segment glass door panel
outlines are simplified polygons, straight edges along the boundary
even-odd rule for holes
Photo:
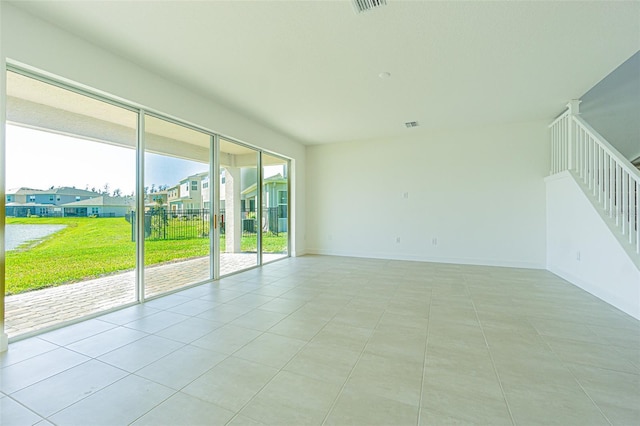
[[[12,337],[90,315],[136,301],[135,280],[135,250],[130,213],[135,205],[137,113],[12,71],[7,71],[6,183],[5,235],[6,253],[6,332]]]
[[[222,276],[258,265],[258,236],[260,232],[259,201],[258,180],[258,151],[226,140],[220,139],[220,192],[219,196],[220,218],[220,275]]]
[[[145,171],[144,175],[145,217],[144,230],[145,240],[144,248],[145,268],[144,275],[146,298],[210,279],[211,275],[211,231],[210,226],[211,210],[209,170],[210,164],[211,136],[207,134],[158,118],[147,115],[145,119]]]
[[[289,252],[289,190],[289,161],[272,155],[263,154],[262,159],[262,222],[261,226],[262,234],[262,259],[263,263],[287,257]]]

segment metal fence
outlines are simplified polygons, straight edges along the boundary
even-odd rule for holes
[[[145,212],[145,216],[144,231],[146,240],[180,240],[185,239],[208,238],[210,230],[209,215],[209,209],[190,209],[177,212],[172,212],[161,209],[153,209]],[[136,216],[134,210],[127,217],[127,221],[131,223],[131,229],[132,241],[135,241]]]
[[[205,238],[209,238],[210,230],[210,211],[206,209],[190,209],[178,211],[170,211],[160,208],[156,208],[145,212],[145,240],[175,240]],[[286,212],[279,208],[263,208],[262,228],[258,227],[255,211],[241,211],[241,227],[243,235],[254,235],[260,230],[276,235],[282,232],[287,232]],[[125,217],[131,225],[132,242],[136,240],[136,214],[134,210]],[[226,234],[226,218],[225,209],[220,210],[219,226],[221,236]]]

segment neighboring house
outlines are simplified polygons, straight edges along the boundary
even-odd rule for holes
[[[279,173],[263,180],[262,204],[263,208],[263,224],[262,228],[264,231],[279,232],[286,232],[288,220],[288,179]],[[241,192],[241,212],[255,212],[255,208],[257,196],[257,185],[254,183]]]
[[[112,197],[104,195],[101,196],[75,202],[68,203],[62,206],[64,216],[75,217],[87,217],[91,216],[104,217],[123,217],[135,208],[135,197]]]
[[[30,197],[34,197],[35,194],[43,192],[43,191],[36,189],[21,187],[7,190],[6,195],[6,203],[28,203]]]
[[[211,207],[210,188],[210,181],[208,173],[202,178],[201,183],[201,193],[202,209],[208,209]]]
[[[46,204],[29,203],[7,202],[5,208],[7,217],[26,217],[34,215],[41,216],[61,216],[61,208]]]
[[[92,198],[102,195],[96,192],[69,187],[60,187],[42,191],[38,190],[27,194],[29,198],[29,202],[32,202],[46,204],[60,205]]]
[[[172,212],[176,212],[178,209],[178,201],[180,198],[180,185],[176,185],[171,187],[167,190],[167,204]]]
[[[189,176],[181,180],[177,186],[178,190],[178,193],[168,197],[170,210],[177,213],[189,210],[203,209],[202,190],[202,180],[209,175],[205,172],[204,172]],[[168,191],[175,191],[176,187],[172,187]]]
[[[68,187],[64,187],[52,188],[48,190],[42,190],[22,187],[20,188],[8,190],[6,194],[6,205],[5,212],[6,216],[25,217],[30,215],[47,216],[60,216],[64,215],[62,206],[69,203],[76,202],[100,196],[100,194],[95,192]]]
[[[169,190],[163,190],[158,192],[148,193],[145,197],[145,205],[146,209],[157,208],[155,207],[165,206],[165,208],[168,204],[168,198]]]

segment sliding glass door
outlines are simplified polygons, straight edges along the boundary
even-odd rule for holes
[[[137,112],[16,72],[7,71],[6,186],[5,230],[6,333],[11,337],[90,315],[136,301],[135,280],[136,256],[130,215],[136,201],[136,142]]]
[[[220,275],[225,275],[258,265],[258,242],[260,235],[260,227],[258,207],[260,203],[258,164],[259,158],[259,151],[227,140],[221,139],[219,159],[220,169],[220,191],[219,198],[220,220]]]
[[[289,246],[289,161],[279,157],[267,154],[262,154],[262,223],[261,227],[262,233],[262,259],[263,263],[283,258],[288,256]]]
[[[145,298],[211,279],[211,247],[212,229],[210,162],[212,139],[211,135],[165,120],[147,115],[144,121],[145,136],[144,181],[144,270]]]
[[[134,303],[169,292],[257,266],[289,255],[290,227],[290,162],[283,158],[161,116],[12,67],[7,73],[7,129],[4,143],[6,151],[5,226],[0,232],[5,237],[5,326],[10,338]]]

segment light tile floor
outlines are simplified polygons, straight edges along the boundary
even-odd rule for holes
[[[0,424],[5,425],[47,424],[106,425],[198,425],[202,424],[255,425],[344,425],[511,424],[612,425],[640,425],[640,323],[547,271],[315,256],[288,259],[61,329],[11,344],[8,352],[0,356]]]

